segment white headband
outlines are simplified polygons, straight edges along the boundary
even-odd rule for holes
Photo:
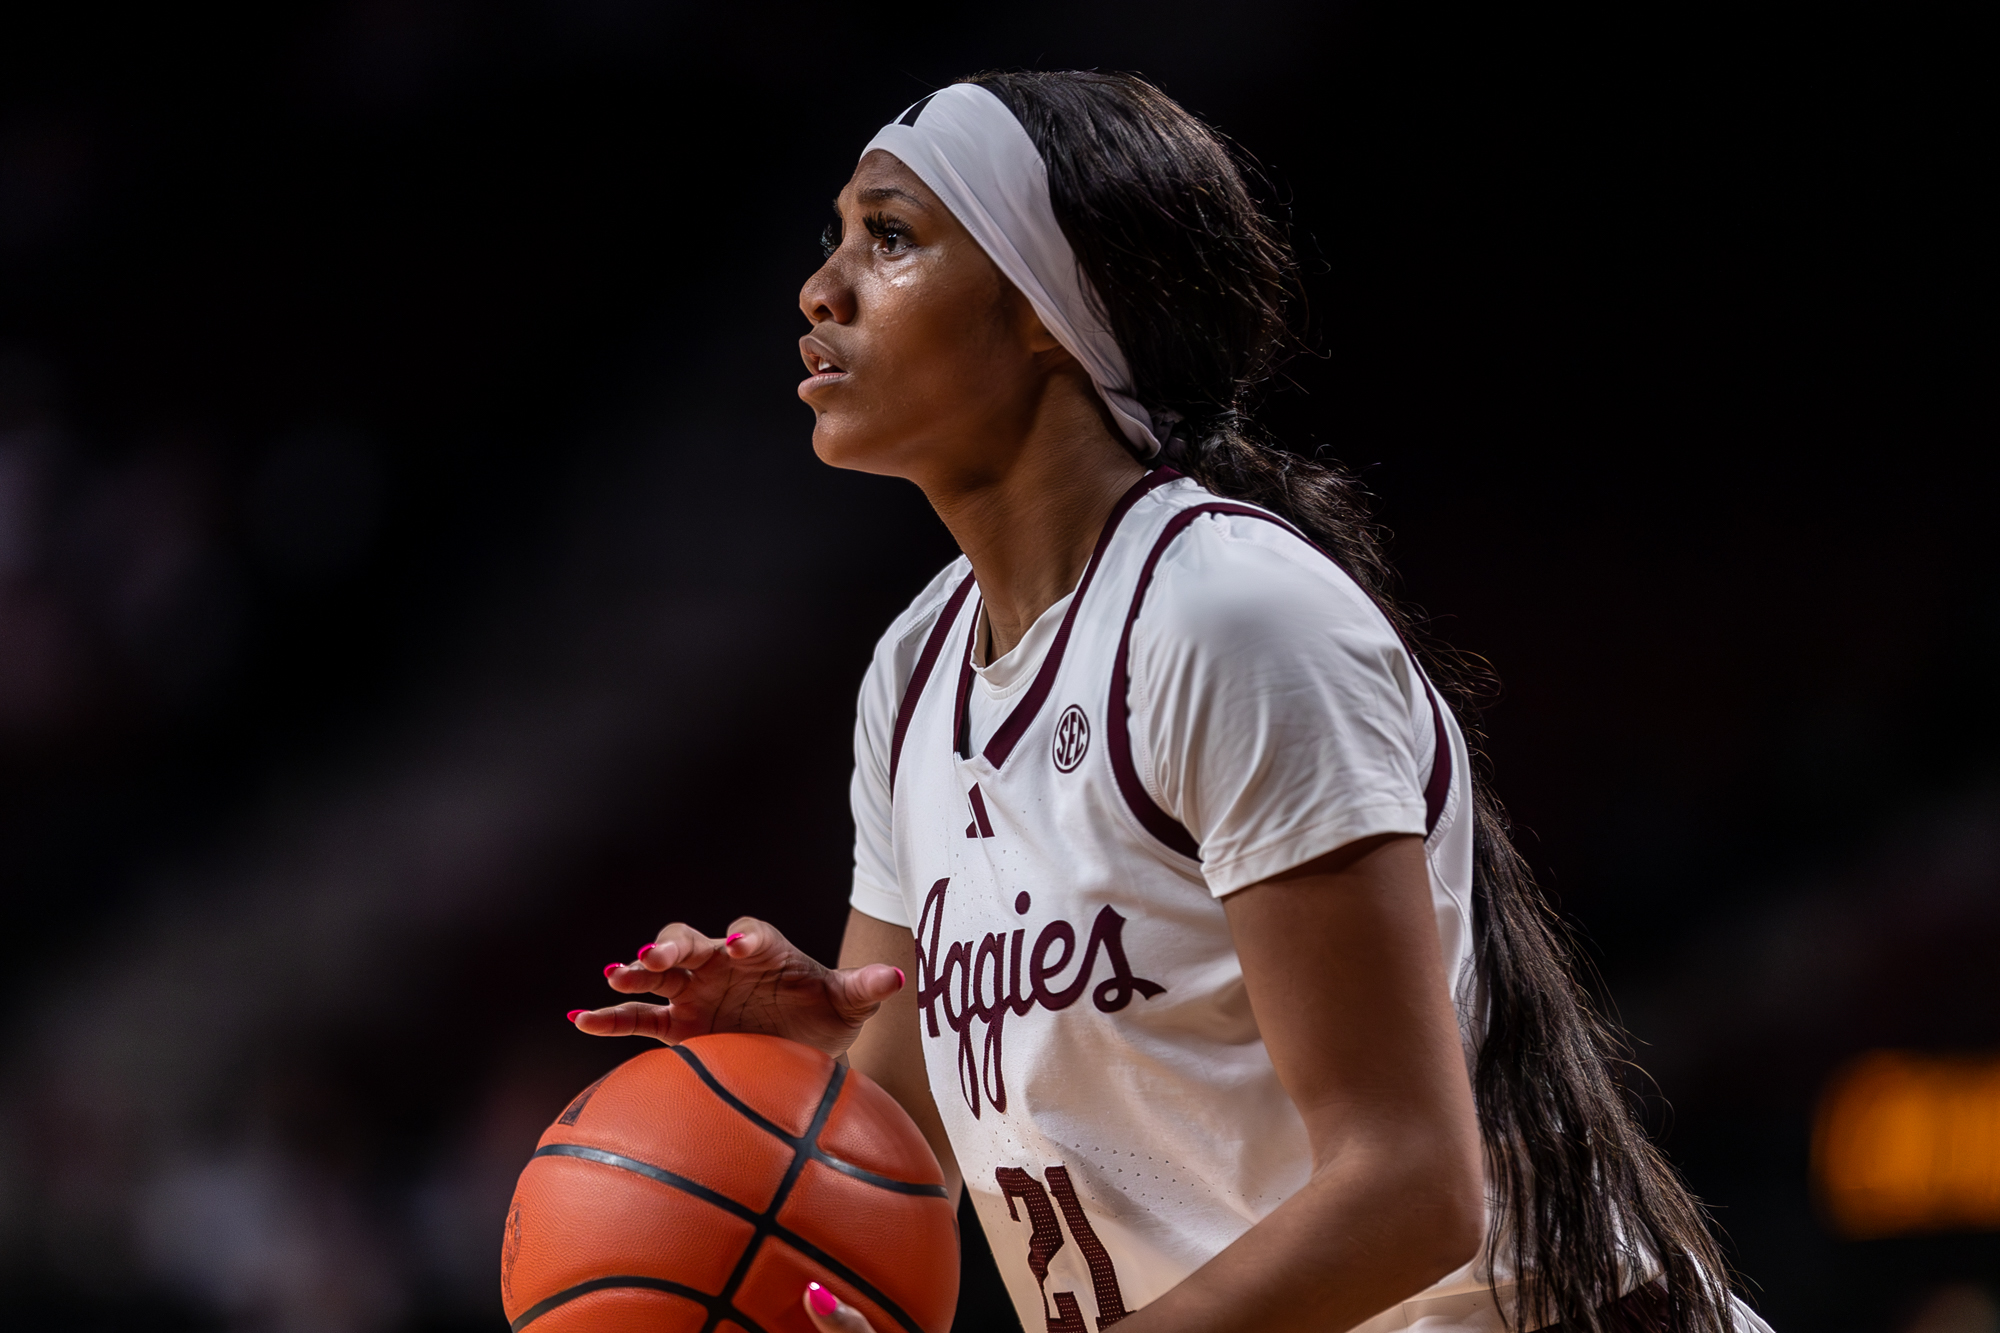
[[[916,103],[870,139],[861,156],[880,148],[900,159],[936,194],[1006,276],[1024,294],[1048,331],[1081,363],[1135,451],[1147,460],[1162,449],[1150,413],[1133,395],[1128,361],[1110,330],[1103,324],[1094,295],[1052,211],[1046,165],[1021,123],[995,95],[977,84],[950,84]]]

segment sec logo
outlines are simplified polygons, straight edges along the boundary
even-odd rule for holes
[[[1052,757],[1057,770],[1066,773],[1072,771],[1080,764],[1088,750],[1090,738],[1090,727],[1086,716],[1079,706],[1072,704],[1063,713],[1057,723],[1052,744]]]

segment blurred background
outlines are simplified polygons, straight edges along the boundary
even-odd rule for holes
[[[1309,344],[1263,408],[1279,437],[1362,470],[1412,597],[1506,682],[1486,716],[1486,752],[1535,862],[1634,1039],[1654,1126],[1724,1229],[1746,1289],[1778,1329],[1990,1333],[2000,1325],[2000,763],[1990,685],[2000,665],[2000,548],[1991,514],[1990,214],[1975,202],[1974,41],[1944,11],[1862,4],[1497,7],[1265,2],[855,8],[592,0],[389,0],[123,11],[82,3],[9,6],[0,23],[0,1005],[0,1277],[9,1328],[497,1333],[499,1228],[515,1173],[570,1094],[637,1046],[581,1038],[562,1019],[663,922],[764,914],[829,958],[845,913],[852,701],[874,637],[955,549],[914,488],[816,464],[793,339],[826,208],[872,129],[933,87],[977,68],[1094,66],[1142,71],[1254,152],[1307,263]],[[972,1270],[960,1329],[1013,1328],[988,1275]]]

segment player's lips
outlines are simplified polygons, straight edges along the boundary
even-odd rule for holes
[[[812,392],[845,378],[848,372],[830,348],[810,334],[800,340],[801,355],[809,375],[797,388],[802,399]]]

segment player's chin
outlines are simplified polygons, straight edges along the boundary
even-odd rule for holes
[[[893,453],[887,433],[873,428],[864,413],[851,413],[835,409],[819,408],[811,442],[815,453],[821,461],[833,467],[864,472],[894,474],[898,471],[891,462]]]

